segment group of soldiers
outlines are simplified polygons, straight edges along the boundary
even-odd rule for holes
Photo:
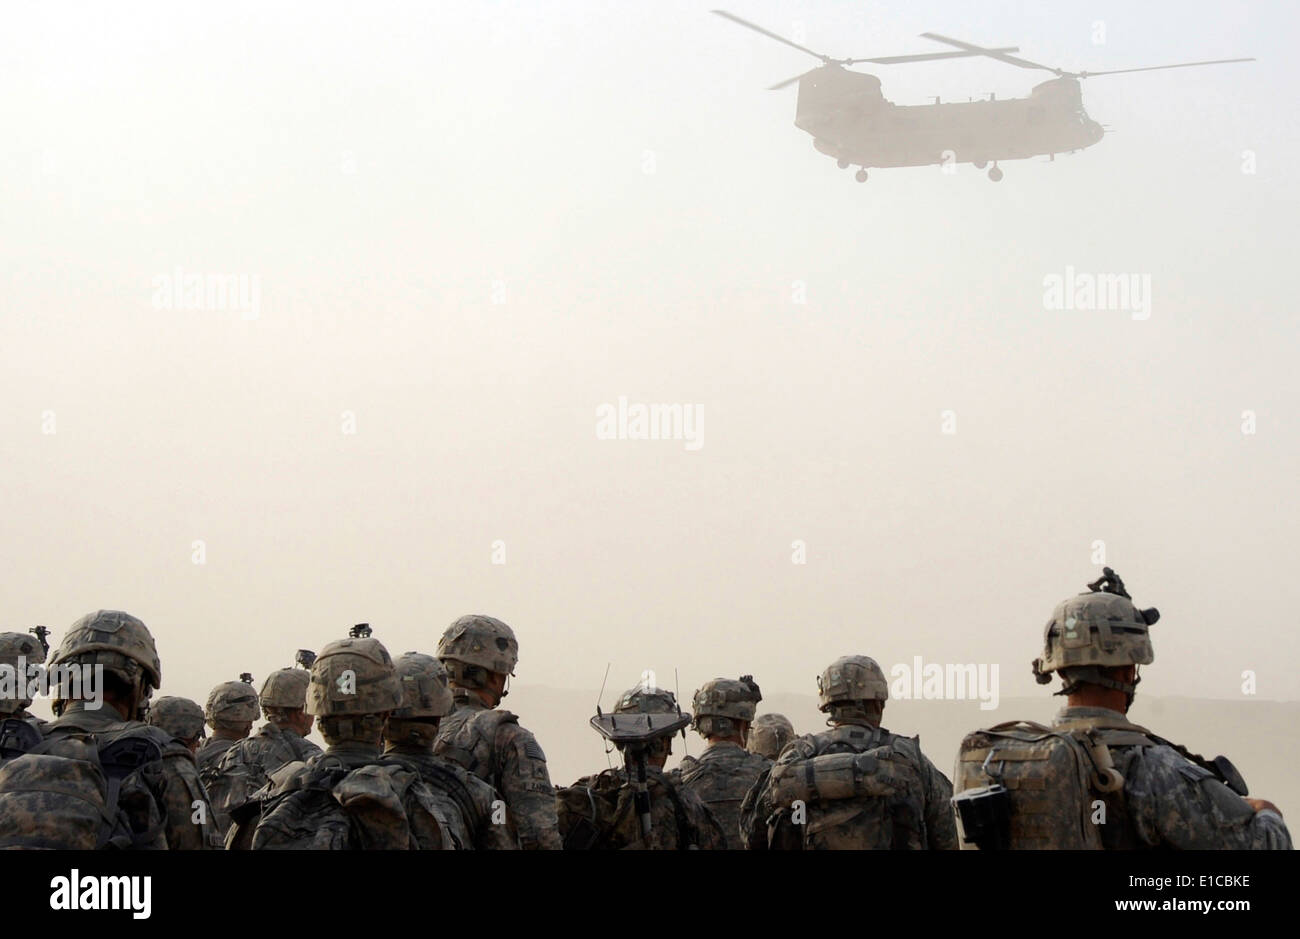
[[[460,617],[443,633],[434,655],[409,652],[394,660],[366,626],[270,675],[256,693],[248,675],[214,687],[204,707],[178,696],[150,700],[163,681],[154,637],[140,620],[122,611],[98,610],[73,624],[50,660],[52,665],[103,666],[102,701],[59,696],[49,723],[30,715],[28,697],[0,698],[0,848],[685,850],[1290,848],[1289,833],[1275,805],[1248,797],[1244,783],[1226,759],[1207,760],[1127,720],[1141,666],[1154,661],[1149,632],[1159,613],[1136,608],[1119,577],[1108,569],[1087,591],[1056,606],[1033,674],[1044,684],[1059,674],[1068,703],[1047,726],[1018,720],[971,732],[961,743],[952,783],[922,752],[919,741],[881,727],[889,687],[878,663],[861,654],[836,659],[818,677],[819,702],[829,729],[801,737],[781,714],[756,714],[761,692],[751,676],[709,681],[696,691],[688,714],[669,691],[643,684],[621,694],[612,712],[591,720],[621,754],[624,764],[555,789],[539,741],[500,705],[518,661],[518,639],[506,623],[484,614]],[[44,635],[2,633],[0,665],[45,660]],[[706,740],[704,752],[665,772],[674,735],[689,725]],[[327,746],[323,751],[306,739],[315,724]]]

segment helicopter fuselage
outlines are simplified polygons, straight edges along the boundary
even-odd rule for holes
[[[1100,141],[1105,131],[1084,112],[1079,81],[1063,76],[1039,84],[1024,98],[901,106],[885,100],[876,76],[850,71],[838,65],[827,65],[806,74],[800,81],[795,125],[813,136],[815,148],[842,163],[868,167],[894,167],[960,163],[986,163],[1081,150]]]

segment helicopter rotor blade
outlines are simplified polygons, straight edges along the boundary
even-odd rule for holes
[[[898,64],[914,62],[939,60],[968,57],[985,54],[983,52],[965,51],[929,53],[871,58],[846,59],[840,64],[849,65],[862,63],[883,64]],[[1018,47],[1002,47],[995,49],[990,49],[989,52],[1003,53],[1019,51]]]
[[[766,90],[774,91],[783,89],[794,83],[798,82],[817,69],[814,69],[789,78],[770,87]]]
[[[827,62],[831,61],[830,57],[814,51],[726,11],[714,9],[713,13],[782,43]]]
[[[1065,74],[1061,70],[1014,56],[1008,55],[999,49],[983,47],[937,34],[928,32],[921,34],[922,37],[950,45],[963,50],[970,54],[982,55],[1023,68],[1044,70],[1060,74]]]
[[[1078,77],[1083,78],[1115,74],[1188,67],[1235,63],[1257,61],[1253,58],[1236,58],[1234,59],[1203,61],[1156,66],[1091,72],[1087,71],[1080,73]]]
[[[837,64],[848,65],[867,63],[887,65],[975,56],[979,53],[957,51],[959,52],[932,53],[870,58],[865,58],[842,60]],[[771,86],[767,90],[780,90],[798,81],[817,69],[814,69],[800,74]],[[1018,51],[1018,47],[1002,47],[994,51],[1005,52]]]

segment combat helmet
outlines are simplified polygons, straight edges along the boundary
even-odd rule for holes
[[[153,690],[161,686],[161,665],[153,636],[141,620],[123,611],[100,610],[81,617],[66,632],[59,647],[50,660],[50,665],[98,665],[139,690],[141,703],[147,701]],[[56,712],[62,709],[56,702]]]
[[[224,682],[213,688],[207,699],[204,711],[207,723],[215,728],[219,723],[230,724],[250,723],[257,720],[260,714],[258,697],[252,686],[252,676],[244,672],[239,681]]]
[[[460,617],[449,626],[440,639],[437,649],[437,658],[447,666],[448,660],[512,676],[518,660],[518,643],[512,629],[501,620],[482,614],[471,614]]]
[[[30,677],[30,667],[44,664],[48,651],[42,636],[12,632],[0,633],[0,666],[6,666],[13,671],[13,685],[17,696],[10,698],[0,698],[0,717],[11,714],[30,706],[31,698],[26,695]]]
[[[398,719],[439,718],[451,712],[453,705],[453,697],[447,683],[447,670],[435,657],[417,652],[406,652],[396,660],[395,667],[402,692],[402,704],[391,716]]]
[[[614,709],[614,714],[635,713],[662,714],[678,714],[679,710],[675,697],[671,691],[643,684],[639,684],[621,695]]]
[[[259,701],[264,713],[271,709],[300,710],[305,708],[307,689],[310,683],[310,672],[302,668],[284,668],[272,672],[264,682],[259,695]]]
[[[753,722],[757,704],[762,698],[759,688],[751,676],[745,675],[738,680],[721,678],[708,681],[696,691],[692,700],[693,726],[702,736],[731,736],[739,731],[738,722]]]
[[[1049,684],[1053,672],[1060,672],[1067,683],[1061,693],[1069,693],[1081,681],[1124,691],[1131,699],[1136,684],[1117,681],[1103,675],[1102,669],[1118,666],[1151,664],[1155,658],[1148,628],[1158,621],[1160,613],[1155,608],[1137,609],[1120,578],[1110,567],[1104,567],[1102,576],[1088,585],[1090,590],[1057,604],[1044,630],[1044,652],[1031,664],[1037,683]]]
[[[838,658],[828,666],[818,678],[819,709],[824,712],[828,711],[835,705],[864,701],[888,700],[888,685],[882,670],[875,660],[866,656],[852,655]]]
[[[205,713],[197,703],[187,698],[175,696],[162,696],[152,703],[145,719],[146,723],[160,728],[178,739],[186,741],[205,738]]]
[[[329,643],[313,662],[306,698],[306,713],[319,717],[376,714],[390,712],[402,706],[402,690],[393,662],[386,648],[376,639],[365,637],[339,640]]]
[[[766,713],[756,717],[751,725],[746,747],[751,751],[774,761],[789,742],[795,738],[795,732],[792,723],[783,715],[776,713]]]

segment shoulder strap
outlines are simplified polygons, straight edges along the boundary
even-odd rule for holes
[[[101,833],[98,849],[113,846],[126,847],[119,843],[121,836],[115,835],[118,819],[119,800],[123,781],[132,774],[148,765],[161,762],[163,757],[162,749],[152,736],[131,734],[118,738],[98,749],[98,758],[107,783],[105,803],[106,827]],[[131,833],[128,840],[129,846],[134,848],[153,842],[164,827],[160,824],[152,826],[144,832]],[[160,806],[160,813],[165,812]]]

